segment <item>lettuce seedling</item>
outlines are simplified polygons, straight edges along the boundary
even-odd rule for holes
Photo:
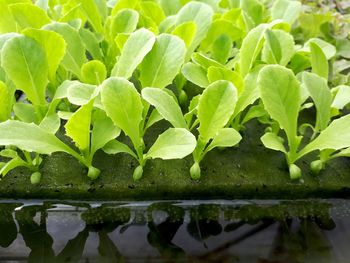
[[[305,155],[316,150],[320,151],[328,149],[337,150],[343,149],[350,146],[350,116],[348,115],[335,120],[328,125],[329,119],[330,104],[327,109],[327,103],[322,103],[328,100],[328,92],[317,84],[317,76],[310,73],[304,73],[306,78],[310,78],[311,82],[308,83],[310,94],[316,105],[317,111],[317,119],[316,124],[317,130],[322,130],[316,138],[312,138],[305,146],[301,147],[302,136],[297,133],[298,123],[298,118],[301,105],[300,84],[292,71],[284,67],[277,65],[267,65],[260,71],[258,79],[258,85],[265,108],[272,119],[276,121],[284,132],[288,142],[288,149],[283,143],[283,139],[273,132],[267,132],[260,139],[267,148],[283,152],[285,154],[287,162],[289,166],[290,175],[292,179],[297,179],[301,177],[301,172],[298,166],[294,165],[296,161]],[[318,88],[318,92],[315,94],[313,88]],[[322,104],[326,108],[318,107]],[[340,129],[343,132],[339,133]]]
[[[193,179],[199,179],[201,175],[200,166],[200,162],[208,152],[217,147],[231,147],[237,144],[241,139],[240,135],[234,128],[224,128],[228,123],[233,113],[237,99],[237,91],[233,84],[227,81],[221,81],[215,82],[207,87],[199,98],[195,97],[192,104],[198,104],[192,107],[186,119],[183,115],[179,106],[173,97],[163,90],[154,88],[146,88],[142,90],[142,97],[149,103],[154,106],[162,117],[171,123],[174,127],[192,129],[199,124],[199,134],[193,156],[195,162],[189,171]],[[196,110],[198,118],[192,124],[193,114]]]
[[[123,152],[131,155],[138,161],[139,165],[134,171],[133,176],[134,180],[139,180],[142,176],[144,167],[148,159],[160,158],[165,160],[170,159],[178,159],[186,156],[193,152],[196,144],[195,138],[190,132],[183,128],[170,128],[158,136],[157,140],[145,154],[145,145],[143,139],[146,129],[152,125],[154,118],[151,116],[147,118],[149,104],[143,102],[140,95],[132,83],[124,78],[112,77],[103,82],[101,86],[101,99],[103,107],[116,126],[120,128],[131,140],[134,150],[130,149],[127,145],[116,140],[109,143],[104,147],[104,151],[110,154],[114,154]]]

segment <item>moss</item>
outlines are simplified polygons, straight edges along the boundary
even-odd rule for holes
[[[63,199],[98,200],[144,200],[167,199],[232,199],[239,198],[276,199],[344,197],[350,196],[350,162],[343,157],[332,161],[328,164],[326,169],[316,176],[311,173],[309,166],[314,156],[307,156],[297,165],[303,169],[303,176],[301,181],[291,181],[283,154],[264,148],[259,139],[264,129],[260,124],[252,123],[244,133],[244,139],[239,147],[214,150],[207,155],[201,164],[202,170],[202,176],[200,181],[191,180],[189,170],[193,162],[191,156],[181,160],[150,160],[145,167],[143,176],[140,181],[134,182],[132,178],[133,171],[137,164],[135,160],[125,154],[110,156],[98,151],[93,164],[101,170],[101,175],[97,180],[93,181],[86,176],[87,170],[73,158],[63,153],[58,153],[45,157],[42,166],[42,181],[37,185],[30,184],[30,172],[25,169],[18,169],[6,176],[0,183],[0,198],[30,198]],[[148,147],[154,142],[156,134],[165,129],[165,124],[161,123],[147,133],[145,141]]]

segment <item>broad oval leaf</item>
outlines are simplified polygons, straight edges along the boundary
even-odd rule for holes
[[[101,61],[97,60],[90,60],[90,61],[84,64],[81,69],[81,74],[82,80],[86,83],[97,85],[102,83],[106,78],[107,74],[107,71],[105,66]]]
[[[312,72],[328,80],[329,68],[327,59],[323,51],[319,45],[313,42],[310,43],[311,56],[311,60]]]
[[[116,15],[111,18],[110,32],[110,36],[113,38],[119,33],[131,33],[136,29],[139,18],[139,14],[137,11],[130,9],[122,9],[116,13]]]
[[[22,33],[27,36],[37,41],[43,48],[45,52],[47,58],[48,64],[49,77],[51,81],[55,80],[56,71],[65,54],[66,50],[66,44],[64,38],[56,32],[38,29],[30,28],[26,28]]]
[[[350,103],[350,86],[342,85],[339,86],[331,90],[333,94],[333,90],[336,90],[336,94],[332,103],[332,107],[341,110],[339,109],[343,109],[346,105]]]
[[[76,157],[79,155],[61,141],[54,135],[52,133],[48,132],[36,125],[32,123],[27,123],[11,120],[9,120],[0,124],[0,145],[7,146],[11,145],[19,148],[26,151],[39,153],[40,154],[50,154],[54,152],[65,152],[72,155]]]
[[[192,43],[188,49],[186,57],[188,60],[195,49],[196,49],[202,40],[206,35],[209,29],[210,25],[212,21],[213,11],[211,7],[208,4],[192,1],[183,6],[178,13],[175,24],[177,26],[186,22],[193,21],[196,25],[196,32]]]
[[[102,103],[108,116],[111,118],[115,125],[123,130],[126,135],[130,137],[135,147],[138,147],[140,144],[140,134],[139,127],[142,120],[143,106],[140,95],[137,91],[133,84],[127,80],[123,78],[112,77],[108,79],[102,83],[101,96]]]
[[[20,36],[18,37],[14,37],[7,41],[4,46],[1,55],[1,64],[9,78],[13,81],[17,88],[25,92],[29,100],[36,105],[42,105],[46,104],[45,93],[48,80],[48,64],[44,50],[39,43],[32,39],[24,36]]]
[[[70,25],[66,23],[53,22],[53,23],[46,25],[43,29],[56,32],[62,36],[67,44],[65,56],[63,57],[62,64],[65,68],[73,73],[80,78],[81,67],[86,61],[85,51],[85,47],[80,37],[79,32],[75,28]]]
[[[151,51],[147,55],[142,62],[140,66],[140,80],[143,87],[152,87],[163,88],[172,83],[173,80],[179,72],[181,67],[185,60],[186,48],[183,40],[175,36],[168,34],[162,34],[157,37],[156,41]]]
[[[207,152],[211,150],[216,147],[230,147],[234,146],[240,142],[242,138],[242,137],[239,132],[232,128],[221,128],[215,136],[212,141],[207,148],[206,151]]]
[[[331,117],[330,112],[331,114],[331,107],[333,98],[331,92],[328,87],[326,79],[322,78],[315,74],[307,72],[302,73],[302,80],[310,95],[315,104],[317,112],[316,119],[316,125],[315,130],[318,131],[323,130],[327,127]]]
[[[92,98],[96,96],[96,91],[97,87],[94,85],[87,84],[76,81],[72,81],[68,87],[67,88],[66,94],[65,94],[67,98],[72,104],[79,105],[79,106],[84,105],[90,102]]]
[[[234,25],[231,21],[223,19],[216,19],[211,25],[206,36],[203,40],[200,45],[200,49],[207,53],[211,47],[211,46],[218,37],[223,34],[228,35],[231,41],[231,47],[233,42],[239,39],[243,36],[243,33],[241,29]]]
[[[262,52],[262,60],[270,64],[279,64],[285,67],[289,63],[295,52],[294,44],[294,40],[292,36],[288,33],[282,30],[267,30],[265,34],[266,38]]]
[[[194,39],[196,33],[196,29],[197,27],[195,23],[191,21],[187,22],[185,22],[177,26],[171,33],[173,35],[180,37],[184,42],[187,48],[191,45]]]
[[[189,81],[195,84],[200,87],[204,88],[208,86],[209,84],[208,78],[207,77],[207,73],[205,69],[199,65],[195,64],[191,62],[187,62],[183,67],[181,71],[185,78]]]
[[[253,66],[255,61],[261,50],[263,46],[265,32],[268,27],[268,25],[266,24],[262,24],[251,30],[243,40],[242,45],[240,51],[240,71],[242,76],[245,77]]]
[[[301,3],[298,1],[282,0],[278,0],[274,2],[274,3],[271,10],[271,16],[273,20],[280,19],[290,24],[291,25],[298,19],[301,8]]]
[[[327,149],[338,150],[350,147],[350,115],[347,115],[333,121],[326,129],[322,131],[318,137],[303,148],[298,154],[299,158],[313,151],[317,150],[321,151]]]
[[[0,122],[5,121],[11,117],[12,107],[15,101],[15,97],[14,94],[15,90],[9,87],[3,82],[0,79]]]
[[[292,140],[295,138],[297,129],[297,122],[300,105],[300,87],[299,83],[291,70],[290,70],[278,65],[268,65],[261,70],[258,77],[258,86],[260,90],[260,94],[266,110],[270,114],[271,118],[277,121],[282,129],[284,129],[288,138]]]
[[[45,12],[45,11],[40,8],[32,3],[16,3],[8,6],[16,22],[16,26],[19,33],[22,29],[29,28],[40,28],[46,24],[50,23],[51,21],[50,19]]]
[[[72,115],[68,121],[65,126],[66,133],[74,142],[78,148],[82,151],[89,151],[90,143],[90,133],[91,119],[91,115],[93,107],[93,100],[87,104],[82,106]]]
[[[98,150],[102,148],[109,142],[119,136],[119,135],[121,131],[118,127],[115,126],[112,120],[108,117],[106,115],[102,110],[99,116],[93,121],[93,128],[91,134],[91,149],[90,154],[93,155]]]
[[[142,96],[145,100],[156,108],[158,112],[176,128],[187,128],[186,122],[184,118],[180,107],[171,95],[164,91],[160,89],[156,88],[146,88],[142,90]]]
[[[213,83],[206,88],[201,96],[199,100],[198,111],[198,117],[200,124],[199,129],[200,137],[206,142],[215,137],[218,131],[226,125],[233,113],[237,100],[237,90],[232,83],[224,80],[220,80]]]
[[[112,71],[111,76],[119,77],[123,77],[129,79],[132,75],[134,71],[144,58],[151,50],[153,46],[155,41],[155,37],[153,33],[146,29],[139,29],[130,35],[130,36],[123,47],[121,54],[119,58]]]
[[[156,158],[160,158],[164,160],[173,159],[180,159],[185,157],[193,152],[196,146],[196,139],[194,135],[186,129],[180,128],[170,128],[160,135],[158,137],[156,141],[149,150],[147,154],[146,153],[146,158],[150,158],[154,159]]]
[[[266,148],[271,149],[276,151],[280,151],[284,153],[288,153],[287,152],[283,144],[280,139],[275,133],[269,132],[267,133],[265,133],[261,138],[262,143],[263,143]]]

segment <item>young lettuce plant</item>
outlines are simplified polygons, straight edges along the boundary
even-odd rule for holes
[[[193,98],[192,109],[186,119],[183,115],[180,107],[173,97],[169,93],[164,90],[153,88],[146,88],[142,90],[142,97],[149,103],[155,107],[160,115],[175,127],[191,130],[199,124],[199,134],[193,155],[194,163],[190,170],[191,177],[194,179],[199,179],[201,175],[200,162],[208,152],[217,147],[231,147],[237,144],[241,140],[241,136],[234,128],[225,128],[229,121],[233,113],[237,99],[237,91],[233,84],[227,81],[219,80],[208,86],[200,97]],[[193,114],[196,110],[198,118],[192,123]]]
[[[267,132],[260,138],[265,147],[282,152],[285,154],[290,173],[291,179],[297,179],[301,177],[301,169],[294,163],[299,159],[311,152],[316,150],[321,151],[329,149],[336,151],[350,146],[350,137],[349,133],[350,129],[350,116],[348,115],[335,120],[328,125],[329,119],[329,107],[322,113],[320,112],[324,110],[318,107],[316,125],[317,129],[321,130],[319,134],[316,138],[312,138],[306,145],[301,148],[301,143],[303,136],[298,135],[297,131],[298,125],[298,118],[301,105],[300,84],[292,71],[284,67],[277,65],[267,65],[260,71],[258,79],[258,85],[264,106],[270,117],[278,123],[280,128],[284,130],[288,143],[288,149],[283,143],[283,139],[273,132]],[[312,88],[321,87],[318,85],[313,85],[309,90],[311,94],[316,94],[320,97],[311,96],[317,106],[320,101],[325,101],[327,97],[325,90],[319,89],[317,94]],[[313,77],[313,75],[304,75],[308,78]],[[340,129],[344,132],[339,133]]]
[[[161,134],[149,150],[145,153],[145,145],[143,139],[145,132],[154,122],[154,118],[152,115],[147,119],[148,106],[145,107],[140,95],[132,83],[124,78],[112,77],[103,82],[101,86],[101,99],[103,107],[107,114],[112,120],[116,126],[120,128],[130,139],[135,150],[130,149],[127,145],[116,140],[111,141],[102,149],[109,154],[114,154],[123,152],[131,155],[138,161],[139,165],[135,169],[133,173],[133,179],[137,180],[141,179],[143,172],[143,168],[149,159],[161,158],[165,160],[170,159],[180,159],[192,153],[196,145],[196,139],[189,131],[183,128],[170,128]]]

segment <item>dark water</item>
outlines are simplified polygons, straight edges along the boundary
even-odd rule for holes
[[[0,201],[0,262],[253,262],[266,263],[289,262],[336,262],[343,263],[350,262],[350,200],[310,200],[306,201],[189,201],[114,203],[86,203],[24,202],[18,201],[17,203]]]

